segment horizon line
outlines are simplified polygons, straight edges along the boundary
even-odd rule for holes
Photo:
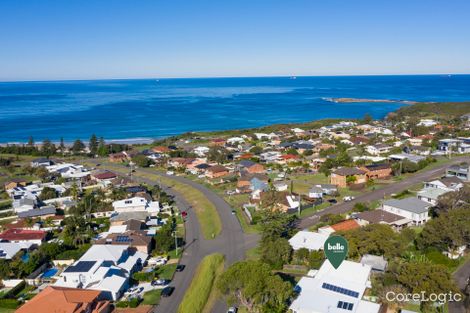
[[[351,77],[396,76],[463,76],[470,75],[470,73],[451,73],[445,72],[447,73],[409,74],[349,74],[315,75],[277,75],[243,76],[211,76],[173,77],[169,76],[163,77],[150,77],[106,78],[100,78],[76,79],[72,78],[68,79],[46,79],[42,80],[38,79],[24,80],[0,80],[0,83],[17,83],[40,82],[72,82],[89,81],[112,80],[163,80],[196,79],[225,79],[248,78],[288,78],[293,77],[297,78],[316,77]]]

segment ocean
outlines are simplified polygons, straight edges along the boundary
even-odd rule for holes
[[[93,133],[108,140],[125,139],[133,140],[164,137],[191,131],[204,131],[249,128],[278,123],[304,122],[326,118],[361,118],[367,113],[376,118],[380,118],[406,104],[402,103],[335,103],[325,99],[330,98],[384,99],[418,101],[441,101],[445,102],[470,100],[470,75],[425,75],[421,76],[357,76],[311,77],[221,78],[109,80],[18,82],[0,82],[0,142],[27,142],[29,135],[39,142],[46,138],[56,142],[62,137],[68,142],[78,138],[87,140]]]

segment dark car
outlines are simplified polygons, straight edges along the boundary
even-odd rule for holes
[[[333,204],[337,203],[337,200],[335,199],[329,199],[328,201],[329,203],[333,203]]]
[[[171,296],[171,295],[173,292],[175,288],[173,287],[166,287],[162,290],[161,295],[163,297],[167,297]]]
[[[185,266],[186,265],[179,264],[178,266],[177,264],[176,271],[178,272],[182,272],[184,270]]]

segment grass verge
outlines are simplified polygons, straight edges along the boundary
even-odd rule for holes
[[[212,297],[214,284],[218,276],[223,269],[224,263],[224,256],[220,254],[212,254],[207,256],[202,260],[197,269],[194,277],[178,309],[178,313],[201,313],[206,312],[206,310],[210,311],[210,307],[215,301],[215,293]]]
[[[216,208],[212,202],[207,199],[202,192],[188,185],[166,177],[161,176],[160,179],[162,183],[173,188],[177,192],[183,196],[191,205],[196,214],[200,224],[201,230],[205,239],[211,239],[220,234],[222,228],[222,224]]]
[[[142,303],[144,305],[156,305],[158,304],[160,300],[161,294],[162,289],[156,289],[146,292],[144,295]]]

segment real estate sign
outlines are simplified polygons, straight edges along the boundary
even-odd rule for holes
[[[348,242],[344,237],[340,236],[331,236],[325,241],[324,246],[324,252],[326,257],[335,269],[337,269],[345,259],[348,253]]]

